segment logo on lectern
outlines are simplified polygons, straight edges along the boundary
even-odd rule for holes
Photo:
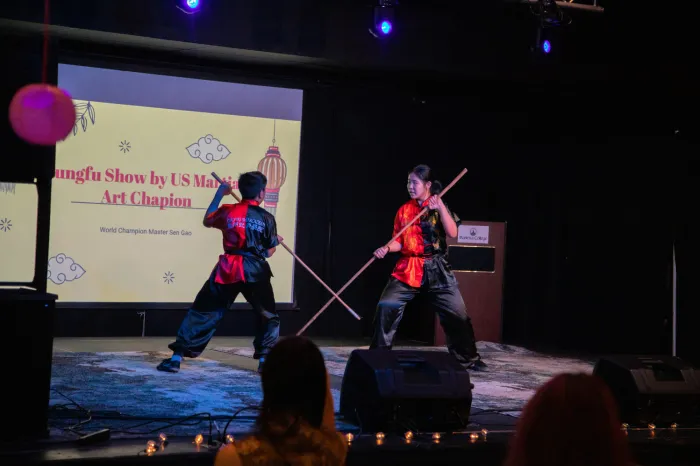
[[[458,236],[457,241],[460,243],[485,244],[489,244],[489,225],[462,225],[458,227]]]

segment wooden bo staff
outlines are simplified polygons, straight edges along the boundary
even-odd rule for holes
[[[282,240],[279,244],[290,253],[294,258],[297,261],[317,280],[333,295],[333,299],[337,299],[357,320],[361,320],[361,317],[350,308],[320,277],[291,250]],[[224,184],[223,180],[214,172],[211,172],[212,176],[221,184]],[[230,194],[239,202],[242,201],[232,190]]]
[[[383,246],[388,248],[390,244],[401,236],[404,232],[408,228],[425,214],[429,210],[428,207],[424,207],[419,214],[418,214],[409,222],[388,242]],[[297,337],[301,335],[318,317],[323,312],[330,306],[335,298],[331,298],[297,333]],[[334,296],[341,294],[351,283],[375,261],[377,257],[374,256],[354,275],[350,279]],[[454,178],[452,182],[445,187],[438,195],[440,199],[469,171],[465,168]]]

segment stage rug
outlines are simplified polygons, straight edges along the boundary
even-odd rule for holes
[[[517,415],[527,401],[534,393],[536,389],[554,376],[561,373],[591,373],[595,362],[590,360],[556,357],[534,352],[520,347],[486,342],[478,342],[477,347],[488,367],[486,371],[470,372],[474,387],[472,408],[486,410],[497,410],[503,414]],[[351,352],[359,348],[349,347],[323,347],[322,351],[329,371],[333,376],[343,377],[346,364]],[[231,348],[217,347],[213,350],[241,356],[252,357],[252,348]],[[416,347],[405,346],[394,348],[399,349],[425,351],[446,351],[445,347]]]
[[[77,414],[86,419],[89,413],[93,420],[73,430],[81,432],[94,431],[102,427],[110,427],[114,436],[145,435],[151,431],[156,437],[161,430],[171,435],[192,435],[209,433],[209,422],[188,421],[185,425],[168,426],[184,417],[202,413],[216,417],[213,431],[222,430],[231,415],[243,407],[258,407],[262,397],[259,375],[255,372],[238,369],[203,357],[187,361],[186,369],[176,374],[159,372],[155,369],[158,363],[171,354],[155,352],[100,352],[96,353],[54,352],[51,388],[51,411],[52,436],[60,435],[69,437],[78,435],[66,429],[77,424]],[[227,432],[247,432],[251,430],[257,411],[253,409],[242,412],[230,425]],[[144,423],[153,418],[173,418],[172,422]],[[336,412],[338,409],[339,391],[333,390]],[[348,429],[348,425],[339,423],[338,427]],[[58,419],[66,416],[73,419]]]
[[[208,414],[214,417],[212,428],[214,436],[223,429],[233,413],[242,408],[251,407],[231,422],[227,432],[243,433],[250,431],[262,396],[258,373],[237,368],[203,357],[187,361],[186,369],[176,374],[162,373],[155,370],[156,365],[170,354],[162,352],[105,352],[89,353],[56,351],[53,359],[51,391],[51,421],[53,437],[69,438],[104,427],[112,428],[112,437],[130,436],[155,437],[161,431],[178,436],[208,433],[210,422],[196,420],[183,423],[183,418],[197,414]],[[473,408],[477,410],[492,410],[516,416],[537,388],[556,374],[566,372],[592,372],[593,361],[547,356],[516,347],[489,343],[479,343],[479,350],[488,365],[488,371],[471,373],[474,386]],[[334,376],[342,377],[348,357],[355,347],[323,347],[323,352],[329,372]],[[250,348],[217,348],[211,350],[248,357],[253,357]],[[403,347],[423,351],[446,351],[441,347]],[[340,392],[333,389],[334,404],[337,412]],[[339,422],[338,429],[351,430],[352,426]],[[88,420],[91,415],[91,421],[75,427],[80,419]],[[147,421],[163,418],[170,419],[155,423]]]

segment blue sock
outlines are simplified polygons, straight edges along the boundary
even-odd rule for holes
[[[182,359],[182,355],[177,353],[176,353],[171,356],[171,361],[176,362],[180,362]]]

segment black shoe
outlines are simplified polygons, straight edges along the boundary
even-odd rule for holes
[[[479,371],[483,371],[486,370],[487,366],[480,357],[476,357],[466,364],[465,363],[465,367],[469,370]]]
[[[264,362],[265,364],[265,359],[264,357],[260,357],[259,359],[259,363],[258,367],[257,372],[261,374],[263,370]]]
[[[175,373],[179,372],[180,368],[180,361],[174,361],[169,358],[164,360],[157,366],[157,370],[159,371]]]

